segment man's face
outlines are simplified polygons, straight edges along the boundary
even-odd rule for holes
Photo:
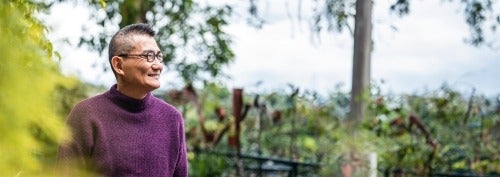
[[[147,92],[151,91],[160,87],[160,74],[163,69],[163,63],[155,59],[153,62],[148,62],[146,58],[142,57],[138,57],[125,57],[123,63],[123,74],[122,76],[124,84],[131,88],[142,90]],[[134,55],[143,54],[153,51],[155,54],[161,51],[160,50],[154,38],[146,35],[136,35],[132,37],[136,45],[134,49],[128,54]]]

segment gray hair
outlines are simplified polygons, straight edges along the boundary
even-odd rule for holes
[[[108,59],[112,70],[115,75],[117,74],[112,66],[111,61],[113,57],[121,54],[125,54],[131,51],[136,46],[133,42],[131,37],[135,35],[147,35],[153,37],[154,37],[155,33],[155,32],[150,26],[146,24],[141,23],[139,24],[132,24],[124,27],[117,32],[112,38],[109,44],[108,49]]]

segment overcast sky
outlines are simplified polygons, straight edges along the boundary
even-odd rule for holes
[[[453,88],[469,94],[475,87],[477,93],[493,96],[500,93],[500,33],[488,34],[488,40],[497,40],[494,50],[486,47],[476,48],[463,42],[469,34],[460,5],[433,0],[412,1],[410,15],[402,18],[389,14],[389,0],[375,0],[373,19],[374,28],[372,36],[374,40],[374,50],[372,54],[372,80],[379,82],[382,78],[385,82],[382,86],[385,92],[404,93],[419,93],[438,88],[445,82]],[[273,0],[271,4],[262,3],[262,14],[270,21],[261,29],[256,29],[247,25],[245,20],[237,20],[226,29],[233,37],[233,48],[236,55],[235,62],[229,66],[227,73],[233,78],[227,82],[229,87],[241,87],[255,91],[260,91],[286,89],[289,83],[304,89],[313,90],[323,93],[334,90],[336,85],[343,83],[342,90],[350,90],[352,70],[352,37],[347,33],[329,33],[321,34],[321,43],[312,41],[307,21],[299,22],[295,17],[287,18],[284,0]],[[88,23],[88,12],[83,8],[67,4],[55,6],[50,16],[46,20],[52,28],[50,38],[54,41],[55,49],[60,51],[62,58],[62,68],[65,73],[77,75],[85,81],[102,84],[109,86],[115,82],[111,73],[102,73],[91,67],[95,60],[105,60],[106,56],[100,57],[83,49],[77,49],[61,41],[68,36],[70,42],[76,45],[82,23]],[[163,74],[163,88],[180,87],[180,81],[175,79],[175,75]],[[297,4],[291,3],[287,5],[293,9]],[[260,88],[254,85],[261,80]],[[395,26],[398,30],[394,31],[391,26]],[[244,9],[246,4],[238,6]]]

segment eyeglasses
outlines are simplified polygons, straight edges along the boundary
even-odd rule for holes
[[[160,52],[159,52],[155,54],[154,51],[147,51],[142,54],[121,54],[117,56],[124,57],[138,57],[143,58],[147,60],[147,62],[154,62],[155,58],[156,59],[161,63],[163,63],[164,58],[162,53]]]

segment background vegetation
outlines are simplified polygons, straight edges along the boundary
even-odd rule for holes
[[[245,115],[241,121],[240,148],[236,149],[234,139],[237,132],[232,101],[233,90],[218,82],[208,82],[209,78],[220,78],[220,69],[235,57],[229,46],[230,40],[220,28],[228,23],[225,19],[231,12],[231,6],[211,7],[200,7],[195,1],[180,1],[161,1],[137,3],[133,1],[109,1],[106,7],[103,2],[92,4],[99,8],[105,8],[108,16],[99,22],[103,27],[110,24],[122,26],[134,22],[163,23],[159,19],[167,18],[172,25],[159,29],[161,35],[170,36],[159,42],[168,54],[169,67],[175,67],[186,82],[186,88],[156,94],[179,108],[185,116],[189,150],[190,176],[229,176],[238,174],[234,167],[238,160],[219,155],[211,155],[196,152],[233,152],[238,150],[242,153],[318,164],[322,167],[310,176],[328,176],[340,173],[342,165],[362,157],[344,155],[353,150],[377,152],[380,172],[402,170],[419,176],[434,172],[457,172],[483,174],[500,174],[500,153],[498,148],[500,141],[500,100],[484,97],[471,90],[470,94],[460,93],[444,84],[442,88],[417,95],[395,95],[385,94],[377,87],[382,83],[372,83],[366,101],[369,114],[355,130],[345,125],[351,99],[349,94],[338,89],[325,96],[290,85],[281,91],[262,93],[243,93]],[[70,135],[63,123],[68,112],[77,101],[106,89],[62,75],[57,64],[59,56],[46,36],[47,32],[46,26],[37,19],[36,14],[48,9],[51,3],[38,3],[31,1],[10,0],[0,2],[0,31],[3,35],[0,46],[0,176],[51,176],[57,145]],[[473,27],[485,21],[485,12],[491,12],[491,1],[466,4],[467,22]],[[335,19],[330,26],[354,15],[348,13],[354,1],[325,1],[328,7],[345,7],[345,9],[332,9]],[[102,51],[108,34],[105,30],[100,36],[83,36],[81,42]],[[196,51],[202,59],[194,62],[186,60],[186,56],[178,57],[176,50],[184,46],[192,46],[187,51]],[[481,35],[482,28],[472,28],[472,44],[477,45],[484,41]],[[398,10],[403,14],[408,13],[408,1],[397,1],[393,10]],[[258,20],[257,5],[249,12]],[[156,6],[168,5],[172,11],[162,11]],[[197,88],[190,84],[194,81],[201,81],[201,87]],[[208,17],[200,21],[189,21],[200,16]],[[148,11],[143,9],[152,9],[153,16],[145,16]],[[363,166],[367,164],[360,163],[353,166]],[[115,19],[121,16],[121,22]]]
[[[241,140],[243,153],[310,163],[319,163],[322,167],[315,175],[322,176],[334,176],[340,172],[340,167],[345,161],[343,154],[354,149],[377,152],[379,173],[402,170],[409,174],[421,176],[439,172],[453,172],[483,174],[499,174],[500,157],[498,133],[500,125],[500,104],[499,100],[476,95],[472,89],[470,94],[460,93],[444,84],[440,89],[417,95],[383,95],[376,83],[373,83],[369,105],[370,118],[363,122],[354,139],[345,125],[349,104],[349,94],[336,89],[326,97],[320,97],[317,93],[301,90],[292,86],[285,90],[268,93],[246,93],[244,99],[246,104],[250,106],[247,116],[242,122]],[[197,113],[194,105],[186,99],[175,97],[181,91],[171,91],[165,95],[167,101],[176,105],[184,112],[190,152],[190,160],[194,165],[191,172],[197,176],[235,174],[235,168],[228,168],[222,160],[231,163],[231,158],[192,153],[200,149],[217,152],[224,151],[235,152],[234,148],[229,141],[230,131],[225,133],[225,137],[219,143],[207,137],[203,127],[216,135],[221,132],[234,121],[234,117],[227,115],[226,119],[221,119],[218,111],[228,112],[231,108],[232,91],[220,84],[210,83],[198,91],[197,96],[202,107],[201,113]],[[209,163],[215,160],[219,163]],[[200,174],[200,169],[206,173]]]

